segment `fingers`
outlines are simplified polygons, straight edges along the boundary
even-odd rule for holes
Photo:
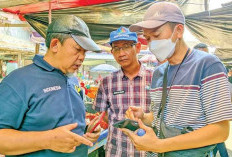
[[[145,125],[144,124],[141,120],[140,118],[138,121],[138,123],[140,128],[145,130],[146,133],[150,133],[148,132],[153,133],[155,134],[152,128]]]
[[[84,137],[93,142],[97,141],[97,140],[99,137],[100,136],[100,132],[96,132],[98,133],[87,133],[83,135]]]
[[[126,112],[126,116],[125,117],[129,119],[135,120],[134,114],[132,110],[130,108],[129,106],[129,108]]]
[[[138,111],[141,107],[132,106],[128,107],[130,108],[130,110],[134,111]]]
[[[75,151],[76,150],[76,146],[75,146],[68,151],[67,152],[67,153],[71,153]]]
[[[137,122],[137,118],[141,118],[139,119],[143,118],[144,114],[144,113],[141,107],[131,106],[130,106],[126,112],[126,116],[125,117],[129,119],[136,120]]]
[[[99,119],[99,117],[95,117],[93,120],[92,119],[88,125],[87,132],[90,132],[91,129],[92,131],[92,129]]]
[[[130,119],[135,120],[134,114],[132,110],[130,109],[129,108],[129,113]]]
[[[120,129],[123,133],[129,137],[133,142],[134,140],[136,135],[135,135],[133,131],[132,133],[132,131],[128,129],[123,128],[121,129]]]
[[[125,114],[125,118],[130,119],[129,114],[129,109],[128,109]]]
[[[73,137],[76,142],[80,142],[81,143],[89,146],[93,146],[93,143],[87,139],[74,133],[70,132],[70,133]]]
[[[145,130],[146,131],[147,131],[151,128],[149,127],[148,127],[145,125],[143,123],[140,118],[139,120],[138,118],[138,123],[140,128]]]
[[[93,133],[98,134],[102,133],[101,132],[101,127],[99,125],[94,131]]]
[[[98,138],[100,134],[98,133],[85,133],[87,134],[83,135],[84,137],[93,139]]]
[[[71,131],[71,130],[75,129],[78,125],[77,123],[72,123],[74,124],[70,124],[63,126],[63,128],[67,128],[66,129]]]
[[[92,125],[94,125],[97,121],[99,118],[97,115],[95,118],[90,121],[89,126]]]
[[[136,142],[134,142],[138,140],[137,139],[138,136],[134,134],[135,133],[127,129],[123,128],[119,130],[123,131],[122,132],[130,138],[132,143],[133,143],[134,146],[136,146]]]

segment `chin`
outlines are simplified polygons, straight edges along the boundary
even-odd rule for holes
[[[68,73],[66,74],[71,74],[75,73],[76,70],[70,70],[66,72]]]
[[[78,68],[72,68],[68,71],[73,73],[79,70],[79,66]]]
[[[122,69],[123,68],[126,68],[130,66],[130,64],[121,64]]]
[[[123,62],[119,62],[119,63],[121,66],[125,66],[128,65],[128,62],[122,61]]]

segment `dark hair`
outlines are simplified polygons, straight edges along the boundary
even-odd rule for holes
[[[47,33],[46,40],[46,45],[48,49],[50,46],[51,40],[54,38],[58,39],[62,45],[63,43],[66,39],[67,39],[71,37],[69,34],[59,33]]]
[[[195,44],[194,49],[207,48],[209,47],[207,45],[203,43],[200,43],[196,45]]]

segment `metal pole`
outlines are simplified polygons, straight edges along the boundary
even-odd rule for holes
[[[25,64],[25,57],[26,56],[22,55],[21,64],[22,68]]]
[[[22,57],[22,53],[18,53],[18,66],[19,68],[22,67],[21,63]]]
[[[39,52],[40,44],[38,43],[36,43],[35,50],[35,54],[39,54]]]
[[[2,64],[3,66],[3,62],[0,58],[0,81],[1,83],[1,78],[3,77],[2,74],[3,76]]]
[[[49,25],[52,21],[52,9],[51,0],[49,2],[49,17],[48,15],[49,21]]]

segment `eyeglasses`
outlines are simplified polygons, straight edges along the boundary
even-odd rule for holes
[[[112,53],[119,53],[121,49],[124,51],[128,51],[135,45],[137,44],[135,43],[131,43],[133,44],[125,44],[121,47],[116,47],[118,46],[112,47]]]

